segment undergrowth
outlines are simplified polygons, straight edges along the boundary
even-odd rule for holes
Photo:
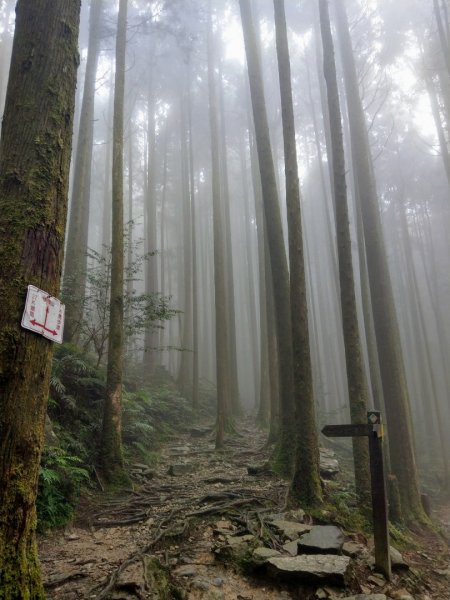
[[[56,349],[53,364],[46,430],[46,443],[41,462],[37,502],[39,527],[41,531],[66,524],[72,518],[80,493],[84,487],[98,485],[98,474],[96,467],[100,451],[101,425],[105,392],[105,374],[103,369],[96,367],[95,357],[90,356],[75,346],[64,344]],[[139,383],[143,389],[136,389],[136,385],[125,383],[123,398],[122,429],[124,457],[129,466],[135,463],[144,463],[150,467],[155,465],[158,459],[158,451],[162,443],[191,424],[194,418],[190,402],[180,395],[173,380],[163,369],[159,369],[157,376],[151,382],[142,378]],[[211,398],[208,393],[208,402],[211,407]]]

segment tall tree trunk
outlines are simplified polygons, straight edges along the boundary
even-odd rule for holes
[[[40,458],[44,440],[44,429],[53,345],[47,339],[20,327],[28,283],[33,284],[54,296],[58,295],[62,267],[77,66],[79,62],[77,47],[80,10],[80,0],[35,0],[31,2],[19,0],[16,10],[16,24],[0,146],[0,297],[2,308],[0,315],[0,597],[10,600],[44,599],[35,535],[36,525],[35,504]]]
[[[219,106],[220,124],[219,128],[220,136],[220,152],[221,174],[222,196],[221,196],[224,220],[224,234],[226,266],[226,289],[227,295],[226,299],[229,331],[228,332],[230,367],[230,394],[232,410],[234,415],[239,414],[241,409],[240,403],[239,390],[237,358],[236,326],[235,307],[235,293],[231,231],[231,223],[230,204],[231,198],[229,190],[228,158],[227,154],[226,133],[226,127],[222,70],[222,64],[219,60]]]
[[[265,219],[272,275],[279,357],[280,409],[280,433],[275,461],[281,473],[292,474],[295,436],[293,422],[293,364],[289,277],[282,227],[275,172],[270,139],[261,68],[251,9],[250,0],[240,0],[240,8],[248,68],[256,141],[259,163]]]
[[[425,519],[421,503],[414,451],[410,406],[406,381],[398,326],[383,236],[366,122],[358,87],[358,80],[344,3],[336,1],[335,6],[337,18],[336,22],[343,67],[348,109],[352,154],[355,158],[354,169],[362,212],[368,271],[378,352],[387,417],[387,422],[390,433],[391,467],[398,480],[404,516],[409,520],[416,518]]]
[[[228,329],[226,305],[226,274],[224,236],[222,217],[220,178],[219,131],[215,73],[215,61],[212,36],[212,11],[210,3],[208,29],[208,77],[209,99],[209,113],[211,144],[212,177],[213,219],[214,251],[214,280],[215,302],[216,350],[217,407],[216,448],[223,447],[225,430],[229,419],[231,406]]]
[[[244,210],[244,233],[246,254],[245,261],[246,271],[245,276],[247,280],[246,292],[249,309],[249,314],[251,337],[251,371],[253,375],[254,397],[254,409],[258,407],[257,402],[260,392],[259,388],[260,380],[259,366],[258,363],[259,357],[257,333],[258,329],[257,317],[258,315],[255,285],[255,270],[253,256],[251,235],[250,198],[251,198],[248,177],[246,155],[245,140],[241,138],[239,149],[240,166],[242,179],[242,187]]]
[[[83,310],[86,282],[91,176],[92,154],[94,131],[94,107],[96,74],[100,48],[100,31],[102,7],[102,0],[91,0],[88,50],[78,139],[75,162],[72,195],[67,240],[63,287],[63,299],[66,305],[66,322],[64,332],[64,341],[69,342],[76,342],[79,336]]]
[[[289,247],[291,317],[292,327],[295,409],[295,419],[297,439],[294,468],[294,475],[290,493],[291,497],[305,506],[314,506],[320,504],[322,496],[319,468],[319,451],[315,412],[309,336],[307,300],[300,198],[300,190],[297,159],[294,112],[292,93],[290,61],[287,33],[284,0],[274,0],[276,42],[281,99],[284,148],[287,216]]]
[[[343,136],[338,88],[334,56],[334,50],[328,8],[328,0],[319,0],[320,20],[323,46],[324,74],[327,87],[328,105],[333,163],[333,183],[336,226],[341,306],[350,409],[352,423],[367,423],[367,402],[368,392],[363,360],[357,313],[348,209]],[[366,438],[352,437],[356,488],[361,501],[366,505],[370,504],[370,495],[368,446]]]
[[[188,137],[189,159],[189,170],[191,221],[191,232],[192,274],[192,349],[193,353],[192,362],[192,404],[195,411],[199,410],[199,329],[198,282],[197,255],[196,220],[196,202],[194,168],[193,134],[192,119],[192,105],[191,82],[190,69],[188,69],[187,109],[188,119]]]
[[[123,465],[121,433],[124,343],[124,233],[123,180],[123,161],[125,69],[126,46],[127,0],[120,0],[116,42],[116,60],[114,100],[113,147],[112,174],[112,229],[110,311],[106,392],[103,419],[101,453],[100,460],[104,477],[110,483],[119,483],[127,480]]]
[[[178,383],[181,390],[190,397],[192,382],[192,336],[193,332],[192,311],[192,221],[190,180],[187,119],[186,108],[186,94],[183,88],[180,94],[180,135],[181,141],[180,148],[181,152],[180,159],[181,170],[182,226],[183,254],[183,265],[184,297],[183,306],[181,344],[182,349],[180,361],[180,369],[178,377]]]
[[[156,152],[155,109],[155,96],[153,88],[153,77],[150,75],[148,96],[147,153],[147,174],[144,215],[144,220],[146,248],[146,252],[151,253],[156,252],[157,248],[156,191]],[[158,337],[153,327],[149,326],[145,333],[145,349],[143,362],[149,374],[153,373],[157,362],[156,350],[158,341]],[[154,294],[158,292],[158,273],[156,256],[150,255],[146,263],[145,288],[147,294]]]
[[[102,212],[102,246],[101,252],[104,256],[111,243],[111,182],[112,172],[111,168],[112,154],[112,135],[111,135],[114,107],[113,78],[111,73],[107,115],[106,119],[107,135],[107,140],[105,146],[105,177]]]

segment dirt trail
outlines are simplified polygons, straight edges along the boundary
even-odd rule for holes
[[[345,597],[345,592],[325,587],[322,596],[316,596],[316,589],[286,587],[268,580],[242,576],[238,571],[218,560],[214,550],[215,541],[228,532],[261,534],[264,515],[283,511],[287,485],[272,475],[261,473],[256,477],[248,475],[247,465],[262,464],[268,457],[264,435],[247,422],[227,442],[224,452],[215,452],[212,430],[200,427],[178,437],[164,446],[159,464],[153,471],[144,465],[133,465],[133,477],[139,481],[135,491],[121,497],[94,496],[84,499],[73,527],[41,538],[40,552],[48,600],[64,600],[113,598],[117,600],[179,597],[176,591],[166,596],[156,596],[152,593],[159,575],[148,568],[154,556],[169,574],[169,580],[189,600],[256,600],[332,598]],[[393,585],[378,589],[370,584],[372,593],[383,591],[389,597],[396,598],[395,593],[403,587],[416,590],[412,600],[450,600],[449,583],[444,571],[449,566],[448,547],[433,536],[427,545],[427,552],[408,552],[407,557],[414,569],[406,575],[396,575]],[[351,590],[357,594],[364,590],[363,582],[371,572],[367,569],[354,577]]]
[[[98,598],[117,569],[130,562],[117,579],[115,598],[152,598],[150,594],[146,595],[142,563],[143,554],[153,554],[174,570],[175,575],[182,583],[195,578],[198,584],[189,597],[269,599],[281,597],[279,587],[273,596],[265,585],[259,591],[240,577],[236,576],[216,561],[211,551],[213,529],[205,520],[215,516],[218,521],[225,512],[240,518],[248,510],[275,509],[283,504],[286,491],[285,484],[273,478],[248,476],[247,464],[261,463],[267,458],[264,435],[253,428],[245,426],[229,440],[224,452],[215,452],[212,432],[201,428],[180,436],[163,448],[159,465],[153,470],[154,476],[145,483],[151,473],[145,474],[145,466],[136,467],[134,476],[144,482],[132,493],[122,497],[86,499],[80,507],[77,519],[72,527],[43,538],[40,545],[40,554],[49,600],[89,598]]]

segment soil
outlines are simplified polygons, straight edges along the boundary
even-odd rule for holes
[[[170,441],[164,446],[158,466],[152,469],[142,465],[132,465],[132,476],[136,483],[134,490],[120,496],[97,492],[83,497],[74,523],[63,531],[56,531],[40,538],[40,555],[48,600],[103,599],[147,599],[184,598],[188,600],[252,600],[344,598],[353,594],[384,593],[389,599],[450,600],[450,559],[449,546],[444,537],[429,531],[416,533],[414,547],[401,552],[411,568],[395,572],[390,583],[372,572],[365,559],[354,561],[347,589],[328,586],[285,584],[270,579],[261,572],[249,571],[245,564],[218,556],[217,549],[228,534],[251,534],[264,539],[264,544],[277,548],[283,543],[274,535],[267,536],[264,519],[268,515],[285,511],[287,484],[268,471],[258,469],[256,475],[248,475],[247,465],[263,465],[270,455],[265,445],[265,434],[255,429],[248,420],[235,435],[230,436],[223,451],[215,451],[212,428],[197,428]],[[439,508],[433,516],[441,522],[444,533],[450,535],[450,506]],[[349,540],[366,541],[363,536],[349,533]]]

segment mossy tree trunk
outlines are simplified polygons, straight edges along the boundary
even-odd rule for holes
[[[286,22],[284,0],[274,0],[275,27],[282,114],[286,189],[287,218],[289,249],[291,317],[292,323],[295,425],[297,434],[294,467],[294,475],[290,491],[291,498],[305,506],[314,506],[320,504],[322,496],[319,468],[319,450],[317,429],[316,425],[309,335],[306,285],[300,200],[300,189],[297,158],[289,49]]]
[[[123,143],[126,38],[127,0],[120,0],[116,44],[116,61],[114,99],[112,179],[112,228],[110,312],[106,393],[104,407],[100,463],[105,480],[110,483],[120,483],[127,480],[124,472],[121,437],[122,392],[124,348],[124,218],[123,195]]]
[[[366,423],[368,390],[364,367],[357,313],[348,208],[343,137],[340,106],[333,45],[327,0],[319,0],[320,19],[323,49],[324,73],[327,90],[333,172],[333,190],[336,226],[340,295],[350,410],[352,423]],[[352,439],[356,489],[361,501],[370,506],[369,461],[367,439],[357,437]]]
[[[0,597],[9,600],[44,599],[35,539],[36,519],[35,503],[51,367],[53,344],[41,336],[21,328],[20,324],[28,284],[33,284],[57,297],[59,292],[67,208],[68,176],[71,150],[76,74],[79,61],[77,47],[80,7],[80,0],[36,0],[32,1],[18,0],[16,11],[16,24],[0,146],[0,299],[2,307],[0,314]]]
[[[392,472],[398,477],[402,506],[405,518],[409,521],[416,518],[425,519],[420,496],[417,470],[413,444],[413,436],[409,396],[407,386],[398,325],[383,235],[367,127],[358,85],[358,79],[345,7],[343,2],[335,1],[336,25],[342,61],[347,104],[354,170],[358,197],[361,207],[366,250],[367,264],[376,338],[387,418],[387,425],[390,435],[390,455]]]
[[[261,65],[251,7],[249,0],[240,0],[240,9],[247,60],[257,151],[258,155],[267,238],[272,276],[279,358],[280,420],[280,427],[277,450],[274,459],[278,470],[287,475],[292,475],[295,441],[295,433],[293,423],[293,362],[291,317],[288,267],[284,243],[274,164],[267,117]]]
[[[66,305],[66,320],[64,332],[64,340],[68,342],[76,342],[79,336],[79,329],[83,315],[84,293],[85,295],[90,199],[91,170],[94,128],[94,109],[95,85],[100,46],[100,33],[102,6],[102,0],[92,0],[90,10],[90,21],[88,51],[80,119],[79,133],[74,166],[73,188],[67,237],[63,290],[63,299]]]

